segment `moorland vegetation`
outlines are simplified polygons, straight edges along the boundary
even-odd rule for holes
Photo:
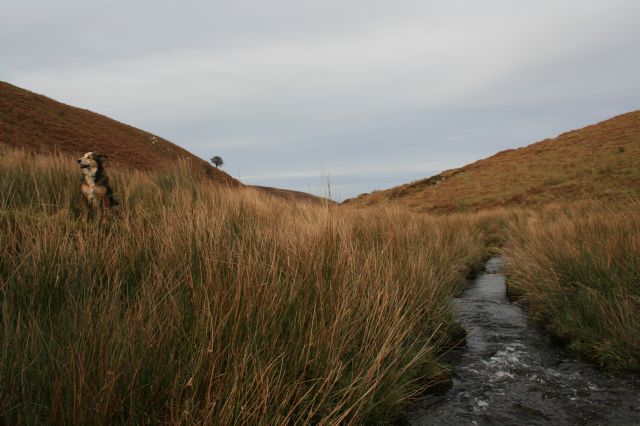
[[[111,168],[109,174],[121,207],[107,225],[83,220],[77,167],[69,156],[36,154],[8,149],[0,157],[0,418],[9,424],[129,423],[322,424],[390,421],[410,398],[447,378],[438,355],[461,339],[448,303],[464,284],[465,273],[480,263],[485,251],[480,224],[488,219],[484,215],[432,217],[385,207],[364,210],[346,209],[333,204],[293,203],[249,189],[227,188],[193,176],[187,162],[158,174]]]

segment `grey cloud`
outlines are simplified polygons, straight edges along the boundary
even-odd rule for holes
[[[74,105],[91,109],[166,137],[205,158],[217,153],[225,158],[226,170],[235,176],[248,176],[252,183],[308,190],[320,180],[320,163],[331,177],[333,185],[343,197],[424,177],[510,147],[520,146],[639,107],[640,68],[640,4],[634,0],[549,0],[522,2],[491,0],[482,2],[444,1],[318,1],[304,0],[183,2],[61,1],[54,7],[42,1],[27,0],[6,6],[0,19],[0,46],[4,55],[0,78]]]

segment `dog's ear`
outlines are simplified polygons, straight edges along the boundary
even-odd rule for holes
[[[105,162],[108,157],[106,155],[98,153],[97,153],[93,155],[95,156],[94,157],[98,162],[103,163]]]

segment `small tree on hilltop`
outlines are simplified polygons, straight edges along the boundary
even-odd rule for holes
[[[216,166],[214,167],[218,168],[224,164],[224,163],[223,159],[219,156],[215,156],[210,159],[210,161]]]

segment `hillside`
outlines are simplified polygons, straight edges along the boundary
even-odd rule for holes
[[[345,201],[350,204],[369,205],[383,203],[398,203],[418,211],[449,211],[476,210],[500,206],[519,205],[538,205],[554,201],[566,200],[570,201],[587,199],[614,200],[640,198],[640,111],[635,111],[577,130],[521,148],[508,150],[460,168],[449,170],[432,177]]]
[[[99,151],[107,154],[111,165],[148,171],[162,169],[170,166],[180,159],[186,159],[199,165],[208,176],[227,185],[238,186],[239,182],[206,162],[167,140],[93,112],[64,104],[4,82],[0,82],[0,144],[39,152],[56,151],[70,154],[74,156],[89,151]]]
[[[228,186],[245,186],[278,198],[299,201],[324,202],[324,199],[302,192],[276,188],[245,185],[186,150],[160,137],[85,109],[77,108],[15,86],[0,80],[0,147],[5,146],[37,152],[47,152],[56,151],[69,154],[74,157],[88,151],[99,151],[108,155],[110,166],[129,168],[147,171],[156,171],[170,168],[182,159],[193,162],[204,175]]]

